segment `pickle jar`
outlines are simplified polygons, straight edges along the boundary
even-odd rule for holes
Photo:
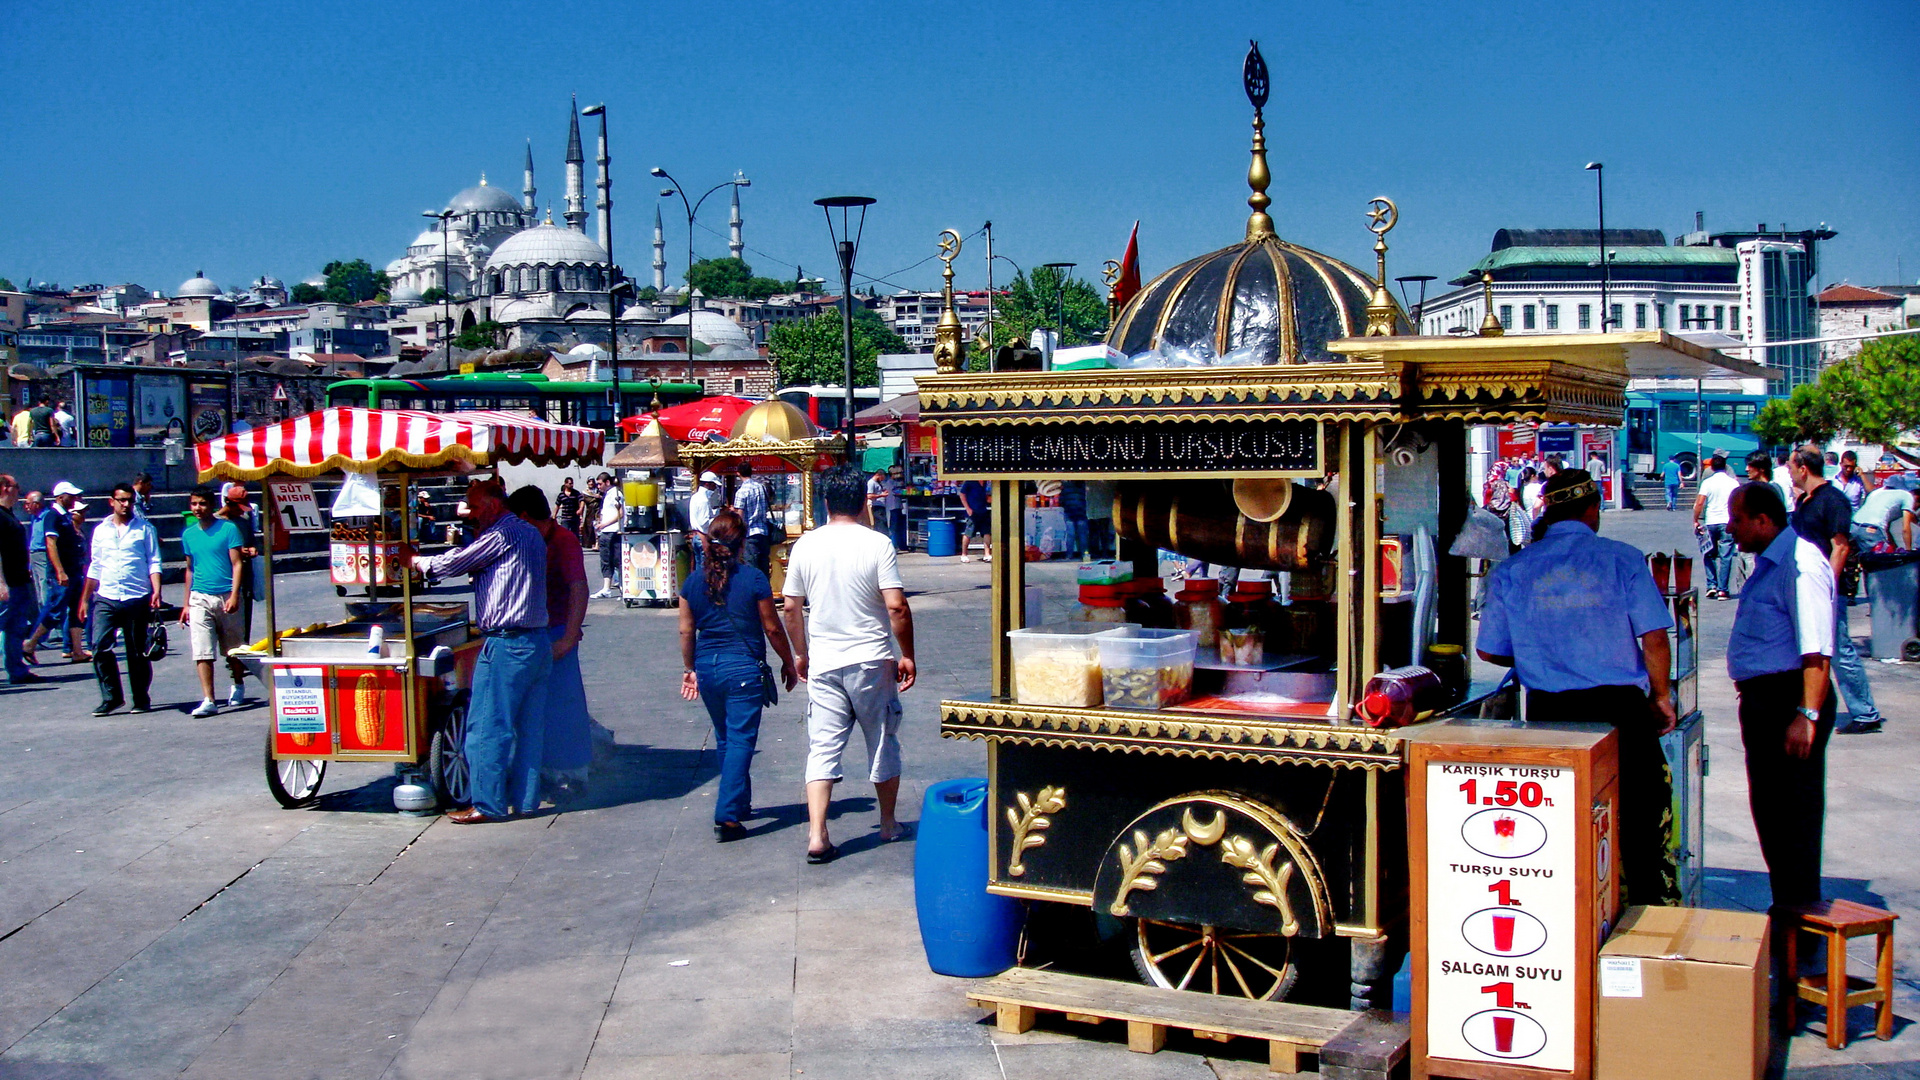
[[[1174,630],[1176,616],[1174,603],[1167,597],[1162,577],[1136,578],[1122,586],[1126,593],[1124,605],[1125,620],[1146,628]]]
[[[1272,654],[1281,652],[1288,637],[1286,630],[1286,612],[1273,597],[1272,581],[1266,579],[1237,581],[1229,595],[1222,619],[1221,629],[1253,629],[1261,632],[1266,643],[1265,653]]]
[[[1112,584],[1083,584],[1079,586],[1080,609],[1073,617],[1073,621],[1118,624],[1129,622],[1124,608],[1128,583]]]
[[[1211,578],[1191,578],[1186,580],[1174,598],[1175,608],[1174,612],[1176,628],[1194,630],[1197,634],[1197,645],[1201,648],[1215,648],[1217,631],[1221,628],[1224,606],[1219,594],[1219,581]]]

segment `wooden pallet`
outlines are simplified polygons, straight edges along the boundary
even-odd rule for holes
[[[1354,1060],[1342,1075],[1384,1077],[1404,1056],[1404,1042],[1380,1051],[1380,1021],[1368,1015],[1339,1009],[1203,994],[1039,970],[1017,968],[975,985],[968,993],[970,1003],[996,1009],[998,1029],[1012,1034],[1031,1030],[1039,1012],[1056,1012],[1075,1022],[1098,1023],[1114,1019],[1126,1023],[1129,1050],[1153,1054],[1164,1047],[1169,1029],[1187,1030],[1199,1037],[1223,1041],[1239,1036],[1268,1042],[1270,1069],[1277,1073],[1298,1073],[1300,1054],[1320,1055],[1352,1028],[1366,1028],[1363,1048],[1355,1043],[1367,1061]],[[1376,1057],[1381,1064],[1377,1070],[1366,1065]]]

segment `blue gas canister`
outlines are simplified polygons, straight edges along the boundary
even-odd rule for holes
[[[915,882],[918,923],[930,968],[938,974],[976,979],[997,974],[1015,965],[1024,910],[1019,901],[985,892],[988,876],[988,782],[982,778],[962,778],[935,783],[926,792],[915,847]]]
[[[961,554],[960,545],[960,520],[952,518],[930,518],[926,520],[927,554],[931,557],[949,557]]]

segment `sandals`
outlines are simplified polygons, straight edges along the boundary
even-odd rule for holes
[[[806,863],[814,865],[822,865],[834,861],[840,853],[838,847],[831,844],[826,848],[817,852],[809,850],[806,856]]]

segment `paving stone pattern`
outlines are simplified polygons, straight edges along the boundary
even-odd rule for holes
[[[754,773],[758,818],[744,841],[716,846],[710,828],[716,768],[705,710],[679,700],[674,614],[594,601],[583,651],[590,701],[619,743],[583,803],[510,824],[466,828],[392,812],[390,768],[334,765],[317,809],[284,812],[265,793],[260,752],[267,711],[256,703],[200,722],[186,717],[198,696],[189,660],[175,653],[158,667],[154,714],[94,717],[91,671],[74,665],[41,668],[51,684],[0,692],[0,1078],[138,1080],[151,1077],[402,1078],[1032,1078],[1265,1077],[1264,1047],[1205,1044],[1178,1033],[1159,1056],[1128,1054],[1121,1029],[1052,1022],[1022,1036],[1001,1035],[965,1002],[963,983],[927,971],[912,909],[912,842],[879,843],[869,786],[853,781],[838,793],[834,836],[846,855],[827,867],[804,864],[802,692],[768,711]],[[1827,860],[1829,893],[1885,904],[1900,912],[1901,1015],[1915,1015],[1920,874],[1911,855],[1917,797],[1910,779],[1920,671],[1872,664],[1888,733],[1834,742]],[[935,702],[986,685],[987,566],[906,558],[919,634],[922,684],[906,698],[904,819],[913,820],[928,782],[984,772],[982,746],[938,739]],[[1731,690],[1717,673],[1733,604],[1705,604],[1702,695],[1714,757],[1708,792],[1711,902],[1720,906],[1764,907],[1765,883],[1747,812]],[[1891,1044],[1864,1038],[1833,1054],[1811,1021],[1783,1054],[1790,1077],[1920,1077],[1920,1041],[1902,1019]],[[1609,515],[1607,531],[1647,547],[1685,544],[1684,514]],[[315,574],[287,578],[282,617],[298,623],[334,617],[340,602]],[[1071,603],[1070,567],[1034,567],[1056,615]]]

